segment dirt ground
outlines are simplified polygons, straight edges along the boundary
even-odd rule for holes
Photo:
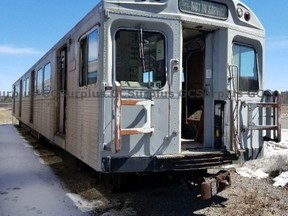
[[[232,187],[222,192],[213,198],[207,201],[200,200],[199,191],[190,192],[185,182],[177,181],[167,176],[135,176],[130,178],[126,192],[115,194],[107,193],[103,184],[95,177],[99,175],[87,168],[82,169],[78,166],[74,157],[64,151],[53,145],[40,143],[24,131],[25,130],[18,128],[23,137],[40,155],[45,153],[44,161],[49,162],[49,155],[46,155],[47,151],[53,152],[53,157],[57,156],[58,160],[56,163],[46,163],[60,180],[62,185],[73,194],[79,195],[85,200],[90,203],[99,203],[92,209],[87,211],[87,215],[92,215],[111,216],[116,215],[120,216],[141,215],[196,215],[266,215],[288,215],[288,187],[281,188],[272,186],[273,173],[269,178],[263,180],[251,179],[242,177],[232,170],[231,172],[232,182]],[[15,121],[11,116],[11,108],[0,108],[0,120],[1,124],[10,124]],[[283,118],[287,120],[288,114],[288,106],[283,108],[284,114]]]
[[[12,109],[11,104],[4,104],[6,105],[0,104],[0,125],[3,124],[13,124],[18,123],[16,119],[12,116]]]
[[[287,115],[288,115],[288,105],[282,105],[281,110],[282,114]]]
[[[282,123],[282,128],[288,129],[288,105],[283,105],[282,108],[281,112],[282,114],[281,125]]]
[[[7,109],[7,108],[0,107],[0,123],[3,124],[11,124],[12,118],[11,113],[11,109]]]
[[[44,158],[48,165],[53,171],[63,186],[71,194],[82,197],[77,203],[82,203],[82,208],[85,202],[87,206],[95,206],[86,211],[87,215],[108,216],[132,216],[137,215],[144,216],[148,215],[153,216],[166,215],[164,216],[185,215],[236,215],[234,216],[243,215],[267,216],[274,215],[288,215],[288,187],[281,188],[272,186],[273,173],[269,178],[260,180],[241,177],[233,169],[231,170],[232,186],[209,200],[203,201],[199,196],[199,190],[190,191],[185,182],[174,179],[167,175],[147,175],[145,176],[131,175],[127,178],[126,187],[123,193],[112,194],[106,191],[104,184],[98,178],[99,174],[84,165],[80,166],[76,159],[63,150],[48,143],[43,142],[39,143],[22,129],[18,128],[24,139],[38,152],[37,155]],[[55,156],[62,159],[51,163]]]

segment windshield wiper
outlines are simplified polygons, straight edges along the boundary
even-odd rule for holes
[[[139,57],[141,61],[142,70],[142,74],[144,74],[145,70],[145,61],[144,46],[143,34],[143,30],[142,26],[139,26],[138,36],[139,40]]]

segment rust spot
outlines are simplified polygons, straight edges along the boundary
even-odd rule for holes
[[[115,144],[115,151],[116,153],[120,151],[121,149],[121,87],[119,83],[117,82],[115,82],[115,130],[114,134]]]
[[[121,105],[132,106],[138,105],[136,104],[142,101],[139,100],[136,100],[126,99],[122,99],[121,101]]]
[[[222,191],[231,186],[231,181],[230,172],[221,170],[215,175],[213,175],[208,177],[204,177],[204,182],[202,182],[201,187],[201,197],[204,201],[205,200],[209,199],[218,193]]]
[[[144,134],[144,132],[136,129],[122,129],[121,131],[121,135],[124,136],[131,135]]]
[[[256,103],[256,106],[259,107],[278,107],[278,104],[273,102],[262,102],[260,103]]]

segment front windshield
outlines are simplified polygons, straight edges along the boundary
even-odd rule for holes
[[[118,30],[116,34],[116,80],[120,83],[122,87],[139,88],[161,88],[165,85],[166,81],[165,64],[165,38],[161,33],[144,31],[140,30]]]

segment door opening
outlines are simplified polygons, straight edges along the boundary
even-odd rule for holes
[[[205,60],[205,38],[197,31],[189,29],[184,30],[183,49],[183,71],[182,88],[183,92],[182,105],[182,151],[198,148],[203,148],[204,130],[204,82]]]
[[[35,73],[34,69],[31,73],[31,77],[30,88],[31,91],[29,92],[31,92],[30,97],[30,120],[29,118],[30,123],[33,123],[34,119],[34,102],[35,86]]]
[[[63,135],[65,134],[65,130],[66,126],[65,124],[66,118],[66,100],[67,80],[67,47],[65,47],[60,50],[59,54],[58,63],[58,71],[57,88],[58,92],[57,97],[58,95],[57,101],[58,99],[57,114],[57,132]]]
[[[23,88],[23,83],[21,79],[20,81],[20,86],[19,101],[19,117],[21,117],[22,113],[22,102]]]
[[[16,91],[16,87],[17,86],[13,85],[13,113],[15,116],[15,103],[16,99],[15,101],[16,97],[16,93],[17,95]]]

